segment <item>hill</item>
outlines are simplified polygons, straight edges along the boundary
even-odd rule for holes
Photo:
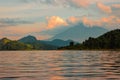
[[[26,43],[29,44],[33,45],[32,44],[34,45],[35,43],[36,45],[42,47],[40,48],[45,47],[43,48],[47,47],[45,48],[49,47],[50,47],[50,49],[53,48],[54,50],[54,46],[56,48],[57,47],[68,46],[69,44],[72,40],[67,40],[65,41],[60,39],[56,39],[51,41],[39,40],[36,39],[36,37],[30,35],[25,37],[24,37],[18,40],[20,42]],[[48,49],[49,49],[49,48],[48,48]]]
[[[17,41],[13,41],[6,38],[4,38],[0,40],[0,50],[29,50],[33,49],[33,46],[29,45],[30,44],[25,44]]]
[[[117,30],[113,30],[106,33],[96,38],[89,37],[89,39],[84,41],[82,44],[78,44],[73,46],[68,46],[60,48],[61,49],[79,49],[77,50],[84,49],[120,49],[120,29],[115,29]]]
[[[25,37],[24,37],[18,40],[20,42],[24,43],[25,44],[29,44],[33,46],[33,49],[38,50],[52,50],[57,49],[57,46],[52,45],[48,44],[47,44],[36,39],[36,37],[30,35]]]

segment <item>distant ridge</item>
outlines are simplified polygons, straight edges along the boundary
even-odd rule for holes
[[[66,40],[57,39],[49,41],[39,40],[36,39],[36,37],[30,35],[25,37],[24,37],[18,40],[20,42],[33,45],[35,44],[42,47],[43,45],[45,49],[45,46],[47,48],[49,46],[53,47],[57,47],[68,46],[69,44],[72,40],[68,40],[64,41]],[[36,47],[37,47],[37,46],[36,45]]]
[[[44,42],[44,43],[56,46],[60,47],[64,46],[68,46],[71,41],[75,42],[72,40],[65,40],[67,41],[59,39],[55,39],[51,41],[41,41],[39,42]],[[76,43],[77,43],[77,42],[76,41]]]

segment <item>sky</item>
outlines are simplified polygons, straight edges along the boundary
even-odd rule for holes
[[[0,0],[0,38],[6,37],[10,39],[15,40],[19,39],[22,37],[29,35],[33,35],[37,37],[37,39],[41,39],[41,40],[50,38],[59,33],[70,27],[75,25],[80,22],[84,24],[88,27],[98,26],[101,27],[108,29],[108,30],[120,28],[120,0]]]

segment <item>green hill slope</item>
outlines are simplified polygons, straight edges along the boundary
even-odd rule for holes
[[[69,46],[60,48],[61,49],[79,49],[77,50],[82,49],[120,49],[120,29],[115,29],[117,30],[113,30],[109,32],[108,32],[97,38],[93,38],[91,37],[87,40],[85,40],[82,44],[78,44],[73,46]]]
[[[22,43],[17,41],[13,41],[6,38],[4,38],[0,40],[0,50],[29,50],[33,49],[33,46],[31,45]]]

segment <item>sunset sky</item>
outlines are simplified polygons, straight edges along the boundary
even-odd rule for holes
[[[120,0],[0,0],[0,38],[7,37],[10,39],[18,39],[25,36],[29,35],[33,35],[37,37],[39,39],[46,39],[51,37],[61,32],[65,29],[75,25],[80,22],[81,22],[88,26],[88,27],[97,26],[103,27],[110,30],[113,29],[120,28]]]

